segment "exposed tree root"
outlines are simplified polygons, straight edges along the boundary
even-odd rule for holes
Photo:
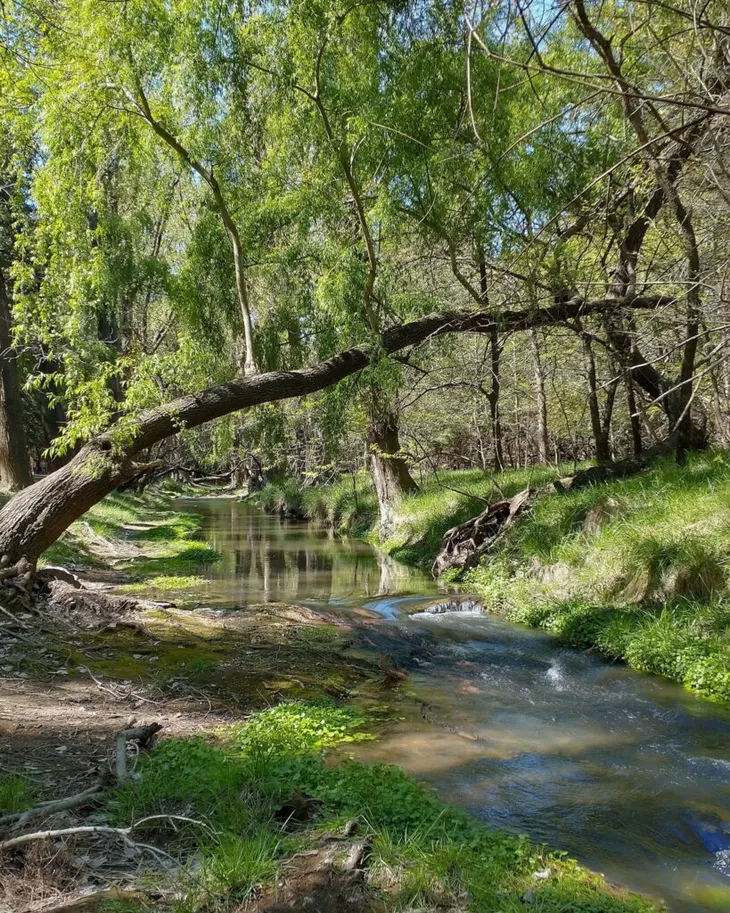
[[[459,568],[464,572],[475,566],[483,555],[496,544],[519,517],[523,515],[539,496],[545,493],[553,494],[590,486],[613,480],[627,478],[648,469],[656,460],[671,454],[675,446],[675,438],[671,437],[659,445],[640,454],[615,462],[600,464],[577,472],[573,475],[558,480],[536,491],[525,489],[512,498],[490,505],[476,517],[448,530],[443,536],[440,549],[432,566],[432,574],[437,577],[450,568]]]
[[[530,505],[534,494],[528,487],[511,498],[489,506],[475,518],[450,529],[443,537],[440,550],[432,566],[432,572],[436,577],[451,567],[457,567],[465,571],[476,565],[481,555],[494,545],[515,521]]]

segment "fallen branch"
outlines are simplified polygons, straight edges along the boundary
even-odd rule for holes
[[[126,766],[126,746],[128,741],[136,741],[141,749],[150,747],[153,739],[162,728],[160,723],[153,723],[144,726],[126,729],[117,733],[115,753],[116,758],[115,771],[118,782],[124,782],[128,777]]]
[[[42,803],[25,811],[6,815],[0,817],[0,826],[11,824],[21,826],[33,818],[48,815],[89,804],[106,788],[100,783],[80,793],[60,799]]]
[[[350,873],[354,873],[361,868],[370,849],[370,840],[364,839],[353,844],[350,849],[343,867],[345,872]]]
[[[135,848],[141,847],[171,859],[168,854],[156,847],[135,842],[130,838],[133,831],[142,825],[154,820],[181,821],[207,827],[204,822],[182,816],[170,815],[152,815],[144,818],[125,828],[118,828],[102,825],[89,825],[33,832],[9,839],[0,843],[0,852],[18,847],[34,841],[80,835],[107,835],[120,837],[128,845]]]
[[[146,899],[146,895],[134,890],[126,890],[112,887],[99,890],[89,894],[84,894],[65,899],[59,903],[40,907],[32,907],[34,913],[76,913],[89,907],[98,908],[104,902],[110,901],[125,902],[140,902]],[[30,909],[25,912],[30,913]]]
[[[0,816],[0,826],[11,825],[20,827],[32,819],[83,806],[93,802],[109,786],[108,778],[77,794],[59,799],[43,802],[25,811]],[[143,726],[135,727],[118,732],[115,737],[116,761],[116,780],[122,782],[127,778],[126,767],[126,744],[130,741],[137,741],[141,749],[149,748],[155,736],[163,727],[158,723],[152,723]]]

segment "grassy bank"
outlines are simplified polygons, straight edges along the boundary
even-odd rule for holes
[[[483,596],[486,604],[512,620],[551,631],[576,647],[597,649],[610,658],[625,660],[636,669],[666,676],[709,698],[730,702],[730,452],[697,454],[681,469],[668,459],[636,477],[543,496],[480,566],[468,574],[463,586]],[[379,546],[401,561],[429,568],[445,530],[481,512],[485,502],[511,496],[528,485],[538,488],[568,471],[543,468],[486,474],[479,471],[449,472],[428,478],[417,495],[407,497],[398,505],[395,529]],[[288,493],[310,516],[327,521],[340,531],[375,538],[376,503],[370,482],[364,474],[326,487]]]
[[[62,565],[83,573],[96,572],[97,576],[110,571],[127,581],[126,589],[130,592],[144,592],[150,589],[189,589],[205,581],[195,572],[221,557],[201,538],[201,517],[192,513],[175,511],[173,500],[184,492],[177,486],[171,484],[160,488],[148,489],[142,494],[115,492],[96,504],[79,520],[72,524],[56,543],[43,554],[41,564]]]
[[[557,477],[555,468],[538,467],[533,469],[487,474],[480,470],[446,471],[428,476],[421,481],[418,494],[403,499],[396,512],[396,525],[388,540],[377,544],[399,560],[426,569],[430,567],[443,535],[451,526],[469,519],[484,509],[485,504],[503,497],[510,497],[528,485],[538,487]],[[293,506],[310,518],[327,524],[341,534],[353,535],[376,541],[375,527],[378,519],[377,501],[370,474],[364,471],[357,474],[345,476],[328,485],[303,487],[293,478],[277,479],[270,482],[251,498],[257,505],[270,512],[280,512],[285,505]]]
[[[275,899],[289,901],[282,909],[374,911],[439,910],[514,913],[532,908],[548,913],[571,909],[575,913],[645,913],[656,908],[649,900],[613,888],[570,861],[521,839],[485,828],[465,814],[446,805],[398,768],[345,761],[335,765],[326,761],[325,751],[367,738],[372,721],[355,708],[293,702],[259,712],[247,723],[228,726],[204,737],[165,741],[139,764],[140,778],[117,792],[106,808],[114,823],[124,826],[149,816],[184,816],[185,821],[157,818],[139,829],[138,840],[162,842],[167,852],[196,864],[185,865],[179,878],[176,913],[235,909],[257,897],[257,909],[266,910]],[[358,873],[348,872],[346,860],[364,839],[364,859]],[[147,906],[128,906],[129,913]]]
[[[465,583],[514,621],[547,629],[575,646],[595,649],[612,658],[624,660],[638,670],[664,675],[709,698],[730,702],[730,454],[697,454],[681,469],[668,461],[637,477],[539,498],[531,514],[514,527],[493,555],[467,576]]]

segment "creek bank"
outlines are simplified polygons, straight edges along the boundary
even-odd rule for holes
[[[560,855],[488,828],[442,803],[398,768],[347,761],[348,746],[379,733],[410,701],[404,693],[394,709],[390,696],[403,690],[408,678],[372,635],[373,618],[360,609],[349,626],[340,617],[289,604],[250,605],[235,611],[146,602],[111,590],[142,564],[174,556],[146,545],[133,555],[123,545],[138,547],[138,534],[175,525],[171,516],[150,523],[139,504],[133,530],[118,538],[109,524],[94,545],[115,555],[106,566],[99,552],[79,570],[85,589],[70,579],[46,583],[46,604],[3,624],[1,689],[3,694],[0,795],[6,811],[20,811],[50,797],[70,795],[93,787],[113,764],[115,733],[138,722],[161,724],[163,740],[150,752],[129,755],[136,778],[106,790],[92,805],[43,815],[32,826],[65,833],[33,840],[0,854],[1,908],[22,911],[64,909],[76,898],[85,910],[100,910],[114,897],[127,913],[167,909],[192,913],[210,909],[267,913],[321,909],[450,911],[520,909],[562,910],[649,913],[653,902],[613,887]],[[337,763],[324,755],[338,749]],[[369,650],[358,639],[360,625]],[[155,533],[167,546],[171,536]]]
[[[98,629],[69,630],[74,619],[64,619],[65,637],[49,637],[33,657],[11,656],[16,666],[0,683],[5,695],[1,765],[13,775],[0,785],[0,794],[16,813],[51,796],[71,795],[94,786],[113,763],[115,732],[135,723],[139,714],[162,725],[163,740],[153,750],[129,756],[135,779],[105,788],[88,806],[42,814],[24,828],[0,830],[0,841],[30,831],[53,832],[0,852],[3,911],[62,909],[76,897],[85,909],[101,911],[113,894],[127,913],[166,909],[192,913],[212,909],[274,913],[344,909],[389,913],[415,905],[422,911],[524,909],[592,911],[598,901],[605,913],[650,913],[652,902],[610,886],[559,855],[489,829],[445,805],[397,768],[343,761],[341,752],[387,725],[393,712],[387,696],[404,681],[349,647],[350,634],[303,606],[269,605],[230,611],[143,607],[124,596],[114,618],[93,614]],[[338,748],[338,765],[324,756]]]
[[[577,489],[544,491],[568,472],[566,467],[486,473],[474,471],[440,473],[423,480],[420,491],[397,504],[395,528],[386,540],[376,540],[377,511],[374,495],[366,476],[348,477],[322,488],[296,491],[290,480],[285,494],[311,517],[327,522],[339,532],[360,535],[400,562],[429,569],[440,548],[444,534],[483,512],[486,504],[508,501],[524,489],[543,490],[530,509],[519,516],[460,583],[463,589],[480,597],[487,608],[517,623],[548,630],[572,646],[598,651],[609,659],[625,661],[637,670],[669,677],[706,698],[730,703],[730,485],[730,454],[725,450],[691,455],[686,466],[678,467],[669,459],[661,460],[634,476],[599,482]],[[258,496],[264,506],[276,498],[282,483],[273,484]],[[454,580],[449,570],[440,579]]]

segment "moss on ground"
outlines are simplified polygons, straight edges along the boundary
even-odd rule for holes
[[[320,856],[330,834],[342,834],[345,821],[357,820],[356,837],[368,836],[369,845],[362,884],[350,879],[351,909],[397,911],[412,909],[516,913],[528,907],[547,913],[648,913],[657,907],[645,898],[615,889],[570,861],[526,840],[488,829],[467,815],[445,804],[397,767],[346,762],[328,763],[325,750],[369,737],[371,720],[355,708],[327,703],[290,702],[256,713],[248,723],[229,726],[207,737],[165,741],[139,764],[140,778],[119,789],[106,809],[117,824],[126,825],[151,815],[183,815],[187,821],[157,819],[139,830],[139,839],[164,840],[167,850],[196,861],[178,885],[177,913],[234,909],[256,897],[266,897],[275,884],[277,893],[297,891],[297,859]],[[303,884],[298,900],[304,910],[308,902]],[[329,869],[327,891],[334,892],[334,874]],[[306,891],[313,900],[311,878]]]

